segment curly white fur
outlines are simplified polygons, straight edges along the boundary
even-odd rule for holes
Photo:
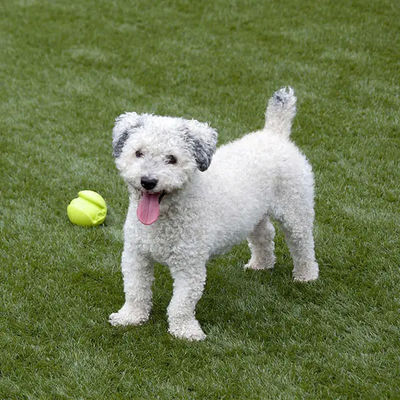
[[[140,324],[148,320],[151,307],[153,272],[153,263],[158,262],[169,266],[174,282],[172,299],[168,307],[169,332],[177,337],[192,340],[201,340],[206,337],[195,317],[195,307],[203,292],[206,279],[206,262],[212,255],[219,254],[247,238],[251,249],[251,259],[245,268],[258,269],[272,268],[274,264],[274,229],[269,218],[279,221],[283,229],[294,263],[293,276],[296,281],[310,281],[318,278],[318,265],[315,261],[313,235],[313,176],[311,167],[305,157],[289,139],[291,123],[296,111],[294,91],[290,88],[277,91],[269,102],[264,129],[247,135],[218,149],[210,163],[216,144],[216,132],[206,124],[177,118],[128,113],[118,117],[113,133],[113,143],[117,166],[129,189],[130,203],[124,230],[125,238],[122,263],[126,301],[120,311],[110,315],[110,323],[114,325]],[[161,199],[158,219],[150,225],[143,225],[137,218],[138,203],[143,192],[166,194]],[[158,182],[150,191],[144,189],[141,180],[145,175]],[[172,154],[178,161],[174,164],[168,163]]]

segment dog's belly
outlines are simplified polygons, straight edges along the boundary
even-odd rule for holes
[[[218,255],[226,253],[235,245],[240,243],[246,239],[254,229],[256,225],[260,222],[267,212],[267,207],[255,208],[250,211],[252,212],[238,212],[239,208],[236,212],[226,213],[216,218],[217,223],[214,225],[213,233],[210,237],[214,238],[210,244],[210,251],[211,255]]]
[[[179,216],[172,220],[165,218],[161,218],[154,224],[150,226],[138,225],[138,239],[134,245],[140,252],[149,256],[153,261],[170,266],[181,260],[201,260],[205,261],[212,256],[223,254],[229,251],[231,247],[243,241],[252,231],[257,222],[257,218],[243,220],[241,213],[234,213],[228,220],[219,218],[216,214],[211,213],[206,215],[204,214],[189,222],[188,215],[185,220],[186,224],[179,225]]]
[[[217,240],[214,242],[212,247],[210,251],[210,257],[221,255],[226,253],[230,251],[234,245],[238,244],[245,240],[250,233],[251,231],[247,232],[249,233],[241,232],[235,235],[229,234],[231,235],[226,235],[219,240]]]

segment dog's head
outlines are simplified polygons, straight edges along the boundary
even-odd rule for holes
[[[130,191],[139,194],[138,217],[145,224],[152,224],[159,216],[159,205],[164,196],[182,188],[197,170],[204,171],[208,168],[216,148],[217,138],[217,132],[207,124],[196,121],[177,118],[157,116],[146,114],[139,115],[133,112],[123,114],[116,119],[113,131],[113,152],[117,167],[127,184]]]

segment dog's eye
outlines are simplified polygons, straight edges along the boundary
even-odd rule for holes
[[[139,158],[143,157],[143,154],[139,149],[135,154],[137,158]]]
[[[176,157],[172,155],[168,155],[166,159],[167,164],[176,164],[177,162],[177,161]]]

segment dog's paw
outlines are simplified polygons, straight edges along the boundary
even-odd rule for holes
[[[314,281],[318,278],[319,274],[319,270],[318,265],[316,262],[303,266],[301,267],[303,268],[297,268],[293,270],[293,277],[294,281],[301,282],[307,282]]]
[[[244,267],[245,270],[262,270],[266,269],[266,266],[262,264],[252,262],[248,262]]]
[[[260,262],[256,262],[252,260],[250,260],[244,267],[245,270],[259,270],[272,269],[274,268],[275,260],[270,260],[272,261],[262,263]]]
[[[200,341],[205,339],[206,337],[199,323],[196,319],[194,319],[178,324],[170,323],[169,329],[169,333],[176,337],[181,339],[185,339],[191,341]]]
[[[116,313],[112,313],[109,317],[109,323],[114,326],[140,325],[147,321],[149,317],[149,313],[143,310],[134,309],[124,306]]]

